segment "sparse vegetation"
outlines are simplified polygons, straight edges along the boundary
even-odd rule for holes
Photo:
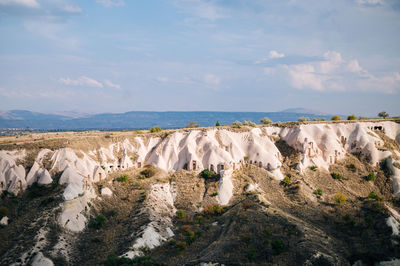
[[[332,178],[338,180],[342,180],[344,178],[342,174],[336,172],[332,172],[331,174]]]
[[[334,121],[340,121],[341,120],[340,116],[339,116],[336,115],[332,117],[331,120]]]
[[[316,165],[312,165],[314,166],[311,166],[311,170],[313,171],[317,171],[318,167]]]
[[[122,174],[124,175],[120,175],[117,179],[118,182],[126,182],[130,180],[129,176],[126,174]]]
[[[176,244],[176,249],[180,252],[182,252],[187,249],[187,247],[186,242],[181,241],[177,241]]]
[[[308,117],[302,117],[298,118],[299,123],[300,122],[303,122],[310,121],[310,118]]]
[[[152,127],[150,130],[151,133],[161,132],[163,130],[158,126],[154,126],[156,127]]]
[[[272,122],[269,118],[265,117],[261,120],[260,119],[261,124],[266,125],[272,124]]]
[[[196,122],[192,121],[190,121],[188,125],[187,124],[186,128],[198,128],[199,126],[200,125]]]
[[[370,173],[366,176],[366,180],[368,181],[372,181],[376,178],[375,177],[374,173]]]
[[[97,216],[96,217],[96,218],[90,220],[89,225],[90,228],[99,229],[103,226],[106,221],[106,217],[103,215],[99,215]]]
[[[230,125],[232,126],[230,127],[235,128],[240,128],[244,125],[239,121],[236,121]]]
[[[185,214],[184,210],[181,209],[177,211],[176,214],[177,219],[181,219],[185,218]]]
[[[275,254],[279,255],[280,254],[285,250],[285,245],[283,241],[281,240],[275,240],[271,242],[271,246]]]
[[[385,118],[389,116],[389,114],[387,112],[383,111],[378,113],[378,117],[381,117],[385,119]]]
[[[348,166],[347,164],[348,169],[353,170],[351,171],[355,171],[357,168],[356,164],[352,163],[351,162]]]
[[[154,167],[150,166],[146,168],[140,172],[140,176],[141,175],[146,178],[149,178],[155,175],[156,173],[156,169],[155,171]]]
[[[337,193],[336,193],[334,197],[335,201],[338,205],[340,205],[346,202],[347,201],[347,197],[343,194],[339,192]]]
[[[257,126],[256,123],[255,123],[251,121],[246,121],[246,119],[243,123],[244,126],[255,127]]]
[[[381,196],[380,198],[379,195],[375,192],[373,191],[369,193],[368,197],[369,199],[373,199],[379,201],[381,200]]]
[[[215,192],[213,193],[209,196],[214,197],[218,196],[218,192]]]
[[[357,120],[356,116],[353,114],[352,114],[348,116],[347,119],[348,120]]]
[[[204,209],[204,214],[209,216],[218,215],[222,213],[223,212],[223,208],[218,204],[214,204],[216,205],[211,205]]]
[[[4,206],[0,206],[0,219],[4,217],[9,215],[9,210],[8,208]]]
[[[315,194],[318,196],[322,196],[323,194],[323,190],[319,188],[315,190],[314,193]]]
[[[290,184],[290,178],[287,176],[285,176],[283,180],[282,179],[281,183],[286,186]]]

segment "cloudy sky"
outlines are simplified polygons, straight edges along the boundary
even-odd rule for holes
[[[156,110],[277,111],[294,107],[302,107],[330,113],[374,115],[383,110],[395,115],[400,115],[400,1],[396,0],[281,0],[148,0],[144,1],[124,0],[0,0],[0,110],[21,109],[45,112],[73,110],[93,112],[122,112],[134,110]]]

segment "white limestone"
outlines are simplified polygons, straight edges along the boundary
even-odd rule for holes
[[[233,194],[233,189],[234,187],[232,181],[232,170],[222,170],[220,173],[221,176],[218,187],[218,195],[217,199],[219,204],[223,205],[227,205],[229,202]]]
[[[0,225],[4,225],[4,226],[8,225],[8,220],[10,219],[6,216],[2,217],[2,219],[0,221]]]
[[[32,266],[53,266],[54,264],[50,259],[45,257],[42,253],[43,252],[38,252],[35,256],[32,261]]]
[[[104,187],[106,188],[102,188],[101,191],[101,195],[104,196],[112,196],[113,193],[112,192],[108,187]]]
[[[399,228],[400,224],[393,216],[389,216],[386,220],[387,225],[392,228],[392,235],[397,235],[395,236],[399,235]]]

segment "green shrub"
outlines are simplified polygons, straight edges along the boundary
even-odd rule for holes
[[[333,179],[342,180],[344,178],[342,174],[336,172],[332,172],[331,175]]]
[[[183,219],[185,217],[185,213],[184,210],[178,210],[176,213],[177,220],[178,219]]]
[[[340,205],[343,203],[345,203],[347,201],[347,197],[343,194],[339,192],[337,193],[336,194],[334,198],[336,203]]]
[[[150,130],[151,133],[161,132],[163,130],[158,126],[154,126],[156,127],[152,127]]]
[[[223,208],[218,204],[216,204],[211,206],[211,205],[204,209],[204,214],[209,215],[218,215],[222,213],[223,212]]]
[[[186,128],[198,128],[199,126],[200,125],[196,122],[190,121],[188,125],[187,124]]]
[[[221,126],[220,125],[220,122],[218,120],[215,125],[217,127]]]
[[[200,173],[200,177],[201,177],[207,180],[216,178],[217,175],[216,174],[214,171],[211,171],[207,169],[205,169]]]
[[[376,192],[373,191],[369,193],[368,198],[376,200],[379,200],[377,201],[381,200],[381,199]]]
[[[339,116],[336,115],[332,117],[331,120],[334,121],[340,121],[341,120],[340,116]]]
[[[256,127],[257,126],[256,123],[255,123],[251,121],[246,121],[246,119],[243,123],[244,126]]]
[[[156,174],[156,170],[152,167],[147,167],[147,168],[141,171],[140,174],[146,178],[149,178],[155,175]]]
[[[326,118],[322,118],[320,119],[318,120],[320,121],[326,121]]]
[[[313,165],[312,167],[311,165],[311,170],[314,171],[315,171],[319,168],[317,166]]]
[[[113,254],[108,256],[106,261],[102,262],[104,266],[130,266],[128,265],[137,266],[141,265],[146,266],[156,266],[161,265],[153,260],[151,257],[141,256],[143,257],[135,257],[131,259],[124,257],[118,257]]]
[[[271,242],[271,246],[275,254],[281,254],[285,249],[285,245],[283,241],[281,240],[275,240]]]
[[[314,193],[315,194],[319,196],[322,196],[323,194],[323,193],[322,189],[319,188],[315,190]]]
[[[347,119],[348,120],[357,120],[356,116],[353,114],[352,114],[348,116]]]
[[[285,185],[289,185],[290,183],[290,178],[286,176],[285,176],[283,180],[280,182]]]
[[[265,125],[272,124],[272,122],[269,118],[265,117],[261,120],[260,119],[261,124]]]
[[[371,181],[372,181],[376,178],[375,177],[374,173],[370,173],[366,176],[366,180]]]
[[[103,215],[99,215],[95,218],[90,220],[92,221],[89,222],[89,226],[90,228],[99,229],[103,226],[106,221],[106,217]]]
[[[244,125],[239,121],[236,121],[230,125],[232,126],[230,127],[235,128],[240,128]]]
[[[249,251],[248,249],[246,253],[246,257],[249,261],[253,261],[255,259],[255,255],[256,249],[254,247],[250,247],[252,248],[249,248]]]
[[[352,163],[351,163],[347,166],[350,170],[355,171],[357,168],[356,164]]]
[[[297,119],[299,120],[297,121],[301,122],[310,121],[310,118],[308,117],[301,117]]]
[[[186,242],[181,241],[177,241],[176,244],[176,246],[177,250],[181,252],[187,249],[187,247]]]
[[[9,215],[9,210],[8,208],[4,206],[0,206],[0,219],[4,217]]]
[[[215,192],[211,194],[211,198],[212,197],[218,196],[218,192]]]
[[[124,174],[120,176],[117,178],[118,183],[119,182],[126,182],[130,180],[129,176],[126,174]]]

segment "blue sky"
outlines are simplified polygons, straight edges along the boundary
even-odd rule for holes
[[[0,110],[21,109],[44,112],[75,110],[89,112],[122,112],[134,110],[177,111],[203,110],[222,111],[277,111],[294,107],[302,107],[330,113],[374,115],[383,110],[395,115],[400,115],[400,2],[396,0],[290,0],[286,1],[264,0],[162,0],[131,1],[125,0],[0,0]]]

